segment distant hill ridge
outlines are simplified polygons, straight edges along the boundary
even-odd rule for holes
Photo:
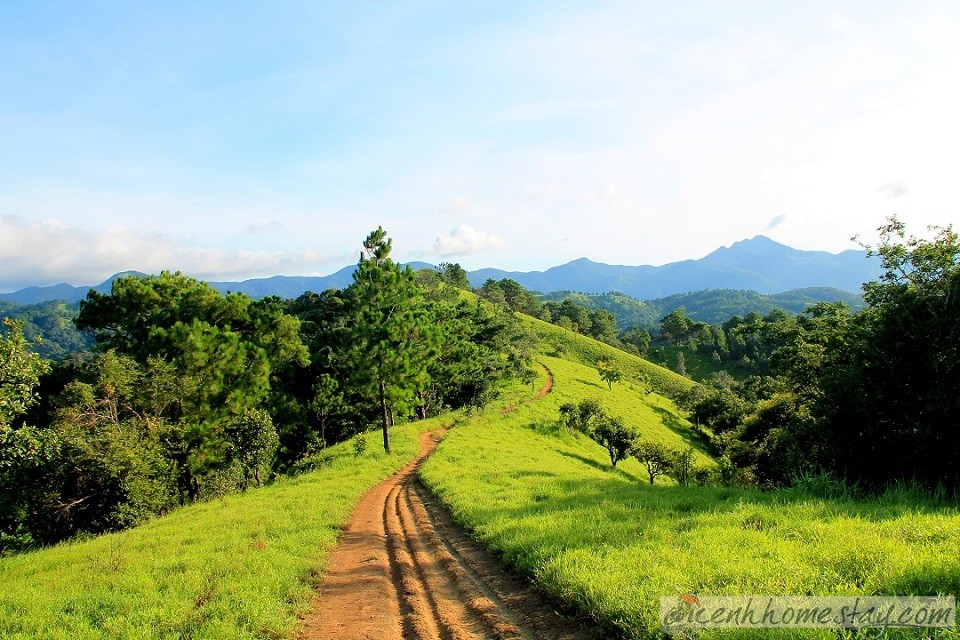
[[[544,271],[516,272],[487,268],[468,273],[472,286],[480,286],[489,278],[497,280],[509,277],[530,290],[543,293],[570,291],[597,293],[617,291],[637,299],[653,299],[710,289],[752,290],[765,295],[812,287],[831,288],[858,294],[862,283],[876,279],[881,272],[877,258],[868,259],[864,251],[849,250],[835,255],[827,252],[797,250],[760,235],[718,249],[698,260],[686,260],[657,267],[648,265],[638,266],[609,265],[582,258]],[[350,284],[355,264],[326,276],[276,276],[236,282],[209,282],[217,290],[241,292],[256,298],[273,295],[291,299],[309,290],[318,292],[331,288],[342,288]],[[22,304],[33,304],[53,300],[73,302],[83,299],[90,288],[102,292],[109,292],[112,281],[124,275],[137,275],[137,271],[114,275],[99,285],[78,287],[66,284],[43,287],[30,287],[8,294],[0,294],[0,300]],[[414,269],[433,268],[429,263],[410,263]]]
[[[688,317],[696,321],[719,325],[734,316],[743,316],[752,312],[765,315],[777,308],[794,315],[819,302],[843,302],[854,311],[864,308],[864,301],[860,295],[833,288],[821,287],[808,287],[770,295],[748,290],[714,289],[678,294],[656,299],[641,301],[621,293],[587,294],[576,292],[555,292],[541,296],[541,301],[559,303],[566,299],[591,309],[603,309],[615,316],[619,329],[636,326],[656,331],[661,317],[682,307]]]
[[[592,293],[620,292],[641,300],[661,298],[677,294],[713,289],[750,290],[769,295],[797,289],[816,287],[831,288],[858,294],[863,283],[878,278],[880,271],[879,260],[868,258],[865,251],[850,250],[837,254],[818,251],[802,251],[778,243],[764,236],[757,236],[716,250],[701,259],[670,263],[659,267],[607,265],[583,258],[542,272],[510,272],[497,269],[481,269],[468,274],[472,285],[479,286],[489,278],[497,280],[510,278],[529,289],[543,293],[562,291],[576,291]]]

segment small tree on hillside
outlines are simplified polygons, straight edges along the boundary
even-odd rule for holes
[[[640,441],[633,446],[631,453],[634,457],[644,465],[648,473],[650,484],[653,485],[656,476],[668,474],[673,467],[676,457],[675,452],[661,444],[652,442]]]
[[[310,406],[320,426],[321,447],[325,448],[327,444],[326,426],[330,418],[345,407],[344,393],[334,376],[324,373],[319,375],[312,388],[313,396],[310,402]]]
[[[679,346],[688,339],[691,327],[691,322],[682,307],[671,312],[662,318],[660,322],[660,337],[665,343]]]
[[[277,432],[268,413],[259,409],[250,409],[230,421],[225,430],[227,439],[230,443],[230,458],[238,462],[244,474],[243,489],[248,489],[251,476],[257,487],[262,486],[262,473],[269,470],[279,443]]]
[[[428,380],[428,365],[436,356],[437,336],[413,272],[409,267],[403,269],[389,257],[392,243],[381,227],[367,235],[357,269],[353,275],[353,284],[347,289],[350,317],[346,344],[351,345],[347,357],[353,372],[353,383],[379,400],[384,451],[390,453],[389,427],[393,426],[395,412],[400,409],[406,410],[413,403],[416,393]]]
[[[559,422],[561,426],[589,435],[592,429],[594,421],[601,418],[605,415],[599,402],[595,399],[586,399],[576,404],[570,402],[562,404],[559,408]]]
[[[614,468],[618,462],[626,458],[636,438],[636,433],[624,425],[622,418],[603,415],[596,420],[593,428],[590,433],[591,438],[606,448],[610,457],[611,463]]]
[[[680,486],[688,487],[694,479],[696,472],[694,464],[694,448],[689,446],[682,450],[673,452],[674,459],[667,472]]]
[[[444,262],[439,265],[440,278],[446,283],[457,288],[469,291],[471,288],[467,272],[463,269],[459,263],[450,263]]]
[[[601,359],[597,365],[597,369],[600,376],[608,385],[608,389],[612,390],[612,384],[615,382],[619,382],[622,378],[622,373],[616,364],[613,360]]]
[[[623,344],[633,346],[640,355],[645,355],[649,349],[652,339],[650,332],[640,327],[636,326],[627,329],[618,337]]]

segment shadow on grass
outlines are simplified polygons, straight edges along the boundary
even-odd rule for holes
[[[575,453],[554,449],[558,454],[578,461],[604,472],[611,472],[621,476],[625,479],[634,482],[640,480],[638,477],[618,467],[614,467],[610,465],[601,463],[587,457]]]
[[[595,387],[604,391],[608,391],[608,389],[602,386],[602,384],[595,382],[586,380],[582,378],[574,378],[575,382],[577,382],[586,386],[590,386]]]
[[[687,529],[695,531],[698,525],[688,519],[704,516],[712,518],[731,513],[729,525],[746,530],[776,530],[781,526],[789,527],[796,518],[826,522],[839,518],[865,519],[875,522],[896,519],[917,511],[910,504],[821,500],[793,491],[766,492],[726,488],[698,488],[667,486],[650,486],[647,478],[638,478],[620,469],[615,469],[574,453],[557,451],[561,455],[609,473],[613,471],[631,482],[624,483],[610,475],[606,478],[552,479],[553,495],[545,499],[483,510],[477,515],[480,522],[494,520],[515,521],[517,527],[523,528],[522,520],[529,518],[533,508],[539,517],[550,523],[547,537],[562,540],[564,548],[590,547],[598,541],[579,532],[583,529],[584,517],[595,517],[597,506],[604,505],[607,518],[611,523],[622,522],[641,528],[672,529],[683,519]],[[801,515],[795,515],[788,510],[793,506],[805,508]],[[610,508],[618,503],[624,508]]]
[[[677,415],[661,407],[650,405],[650,408],[659,415],[663,424],[669,429],[684,440],[686,444],[695,448],[709,455],[715,455],[712,444],[702,435],[693,430],[690,426],[681,421]]]

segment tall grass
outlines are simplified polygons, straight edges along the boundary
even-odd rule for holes
[[[394,430],[394,453],[388,456],[370,446],[362,457],[356,457],[350,441],[329,449],[322,469],[243,494],[183,508],[134,529],[0,560],[0,638],[94,639],[99,638],[275,638],[292,636],[298,627],[298,614],[305,611],[343,524],[362,493],[412,459],[418,450],[417,432],[440,425],[434,420],[405,426]]]
[[[647,638],[659,633],[658,598],[696,592],[701,595],[934,595],[960,592],[960,511],[907,493],[866,501],[844,496],[818,499],[803,491],[763,492],[722,488],[696,489],[662,485],[649,487],[637,462],[628,461],[612,469],[603,449],[581,436],[562,432],[554,425],[557,402],[597,396],[611,409],[630,414],[648,438],[672,444],[682,439],[683,420],[671,416],[669,402],[651,395],[639,398],[629,385],[615,385],[610,393],[587,367],[547,358],[555,376],[555,394],[504,416],[485,416],[454,428],[422,470],[422,477],[474,535],[559,598],[572,604],[607,627],[612,637]],[[791,634],[806,637],[838,637],[834,631],[807,631]],[[923,632],[890,634],[923,637]],[[727,631],[710,635],[738,637]],[[952,631],[940,635],[957,638]]]

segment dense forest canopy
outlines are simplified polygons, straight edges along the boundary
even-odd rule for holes
[[[883,277],[864,286],[865,310],[854,313],[842,303],[813,305],[797,318],[773,313],[763,318],[755,313],[723,325],[729,355],[747,360],[759,375],[738,382],[727,376],[717,376],[711,384],[694,389],[683,401],[697,421],[715,430],[723,457],[744,472],[746,478],[774,486],[788,484],[807,474],[825,473],[867,490],[881,488],[894,480],[914,482],[931,491],[956,492],[960,487],[960,432],[955,428],[960,402],[960,245],[952,228],[932,227],[929,240],[907,235],[904,225],[894,218],[880,229],[880,242],[868,252],[883,261]],[[687,335],[678,330],[679,341]]]
[[[78,354],[90,350],[94,341],[91,335],[76,328],[74,321],[79,312],[79,303],[68,303],[61,301],[49,301],[36,304],[24,305],[4,302],[0,302],[0,318],[10,318],[21,323],[24,335],[31,344],[35,353],[48,360],[60,360],[74,354]]]
[[[322,464],[322,448],[379,424],[389,452],[389,427],[401,420],[430,416],[450,408],[481,405],[495,397],[502,382],[527,372],[531,338],[506,309],[461,301],[457,288],[440,277],[428,283],[390,261],[390,242],[382,228],[368,236],[353,284],[342,290],[304,294],[295,300],[253,299],[238,293],[225,294],[177,272],[115,279],[109,293],[90,292],[80,305],[75,326],[94,340],[94,350],[50,363],[35,352],[21,322],[9,321],[0,348],[0,548],[18,548],[60,540],[80,532],[96,533],[132,525],[185,503],[259,485],[273,476]]]

